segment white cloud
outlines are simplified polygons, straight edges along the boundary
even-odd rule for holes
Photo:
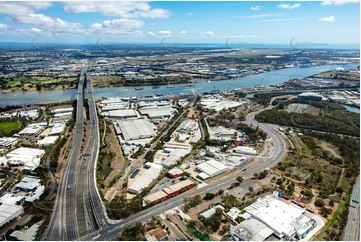
[[[151,36],[156,36],[156,33],[149,31],[151,32],[147,32],[146,35]]]
[[[187,33],[187,31],[183,30],[184,31],[180,31],[181,36],[182,35],[186,35]]]
[[[144,22],[140,20],[129,19],[121,18],[123,19],[119,19],[107,20],[103,21],[103,27],[107,28],[111,28],[115,27],[123,29],[136,29],[144,27]]]
[[[269,19],[259,20],[255,22],[261,22],[265,23],[270,22],[282,22],[297,21],[308,19],[312,18],[310,17],[300,17],[296,18],[283,18],[273,19]]]
[[[328,16],[330,17],[326,17],[320,18],[320,21],[327,22],[335,22],[335,20],[336,20],[334,16]]]
[[[30,30],[35,33],[39,33],[43,31],[42,30],[37,28],[31,28]]]
[[[96,12],[106,16],[115,16],[123,18],[167,18],[170,16],[170,12],[168,10],[159,8],[151,9],[150,5],[146,2],[130,1],[113,1],[91,2],[83,2],[76,1],[72,2],[67,2],[63,5],[66,12],[73,13],[77,13]]]
[[[188,16],[192,16],[193,15],[192,12],[188,12],[187,14]]]
[[[253,6],[252,5],[251,10],[256,11],[257,11],[261,10],[261,6],[259,5],[255,5],[257,6]]]
[[[161,31],[158,31],[158,34],[162,36],[168,36],[172,35],[171,31],[165,30]]]
[[[283,16],[282,15],[284,14],[278,13],[274,14],[259,14],[244,16],[237,16],[233,18],[236,18],[252,19],[266,18],[271,17]]]
[[[4,29],[9,27],[5,24],[0,23],[0,29]]]
[[[49,27],[51,27],[53,26],[55,22],[53,18],[50,17],[43,14],[39,14],[29,13],[29,14],[16,16],[15,15],[14,20],[19,23],[27,24],[31,24]]]
[[[360,0],[327,0],[322,2],[321,1],[321,5],[325,6],[334,5],[341,5],[351,3],[360,3]]]
[[[56,17],[49,16],[39,13],[33,13],[37,10],[42,10],[49,7],[53,4],[50,2],[40,1],[42,2],[0,2],[0,13],[8,15],[10,19],[17,23],[22,24],[29,24],[44,27],[48,32],[59,33],[82,33],[85,31],[79,23],[68,22]],[[29,30],[23,30],[23,32],[29,31],[30,33],[34,31]]]
[[[278,7],[284,9],[291,9],[289,10],[293,9],[298,8],[302,5],[299,3],[297,3],[292,5],[290,4],[279,4]]]
[[[210,31],[207,31],[203,34],[206,36],[214,36],[214,32]]]

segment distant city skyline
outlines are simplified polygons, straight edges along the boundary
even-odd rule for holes
[[[43,42],[100,44],[115,43],[151,43],[168,45],[212,43],[230,45],[242,47],[253,46],[260,46],[268,44],[285,44],[304,45],[312,47],[322,47],[337,44],[360,44],[360,2],[356,0],[312,2],[305,1],[293,2],[286,1],[232,2],[169,2],[165,1],[145,2],[134,1],[120,2],[109,1],[95,2],[90,1],[58,2],[0,2],[0,34],[1,42]]]

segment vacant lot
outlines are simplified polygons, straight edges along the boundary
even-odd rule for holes
[[[16,131],[21,127],[21,123],[18,121],[0,121],[0,137],[3,136],[7,136],[12,134]]]

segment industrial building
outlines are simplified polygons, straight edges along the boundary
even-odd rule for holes
[[[73,108],[72,107],[70,108],[61,108],[52,110],[51,113],[55,114],[53,115],[57,114],[70,113],[71,113],[73,112]]]
[[[230,229],[230,233],[235,240],[264,240],[273,235],[283,240],[303,239],[313,228],[313,224],[312,220],[304,215],[305,209],[293,204],[287,204],[268,194],[266,197],[258,198],[256,202],[244,208],[246,212],[241,216],[247,220]]]
[[[298,95],[298,99],[303,100],[311,100],[320,101],[324,98],[320,94],[312,92],[304,92],[306,93],[302,93]]]
[[[30,124],[25,128],[18,133],[17,135],[21,137],[34,137],[38,135],[47,127],[47,123],[33,123],[35,124]]]
[[[51,136],[57,136],[59,135],[65,130],[66,124],[62,122],[58,122],[60,123],[55,123],[50,125],[51,127],[51,129],[48,135]]]
[[[41,180],[38,178],[33,177],[29,176],[24,176],[24,177],[20,182],[15,185],[16,189],[21,190],[19,191],[30,192],[34,192],[37,188],[41,186]]]
[[[39,115],[38,110],[39,109],[33,109],[31,110],[27,110],[19,112],[18,116],[21,117],[31,118],[34,119],[38,118]]]
[[[185,172],[182,170],[176,167],[171,169],[166,173],[172,178],[176,178],[182,176]]]
[[[348,101],[346,98],[340,95],[331,95],[327,97],[329,98],[329,100],[333,102],[343,103],[347,103]]]
[[[180,193],[191,187],[195,186],[195,184],[193,181],[186,179],[188,180],[181,181],[176,184],[166,187],[164,189],[157,192],[151,194],[143,198],[144,204],[145,206],[157,203],[158,202],[162,201]]]
[[[202,179],[208,179],[208,178],[216,176],[229,170],[229,167],[228,167],[213,159],[206,161],[196,166],[196,169],[202,173],[200,173],[197,175]]]
[[[142,115],[146,115],[149,117],[147,118],[154,119],[156,118],[161,119],[166,118],[172,116],[172,115],[175,111],[176,110],[171,107],[173,106],[158,106],[154,107],[150,107],[142,108],[139,110]]]
[[[121,109],[119,110],[112,110],[108,112],[104,115],[110,118],[136,118],[138,116],[136,111],[132,109]]]
[[[208,104],[203,106],[205,110],[213,110],[217,112],[222,111],[220,110],[225,110],[241,106],[243,104],[242,102],[230,101],[216,101],[218,102]]]
[[[202,216],[207,219],[211,217],[215,214],[217,209],[219,209],[224,210],[225,208],[221,205],[217,205],[213,207],[212,207],[209,209],[200,214]]]
[[[192,148],[186,149],[179,149],[167,148],[162,149],[164,150],[159,150],[156,154],[155,159],[154,157],[154,162],[162,165],[166,168],[169,168],[174,165],[179,161],[185,156],[190,153],[191,149]]]
[[[23,196],[15,196],[14,194],[10,193],[5,193],[0,199],[0,204],[13,205],[20,205],[25,201],[25,197]]]
[[[41,140],[38,140],[37,143],[38,145],[43,147],[45,146],[49,146],[55,143],[58,138],[58,136],[47,136],[49,137],[45,137]]]
[[[45,154],[45,151],[41,149],[37,149],[24,147],[20,147],[8,153],[5,157],[7,160],[7,164],[10,166],[23,166],[24,169],[33,170],[37,168],[39,166],[41,157]]]
[[[192,131],[197,128],[197,121],[190,119],[183,121],[179,126],[177,129],[178,132],[184,133],[188,131]]]
[[[41,223],[35,223],[37,224],[33,224],[31,227],[24,229],[20,230],[16,230],[11,233],[10,236],[15,241],[36,241],[41,227]]]
[[[144,167],[149,167],[146,171],[133,182],[128,188],[128,192],[135,194],[139,194],[143,189],[150,185],[150,183],[156,179],[158,179],[157,178],[162,170],[163,169],[161,165],[153,163],[145,163]]]
[[[24,211],[22,206],[2,204],[1,206],[0,204],[0,227],[1,227],[12,220],[21,215]]]
[[[118,133],[120,131],[123,138],[125,140],[134,140],[154,137],[156,134],[156,126],[150,122],[146,119],[134,119],[130,120],[122,120],[117,122],[117,126],[119,127],[119,130],[116,129],[117,131],[118,136],[120,133]]]
[[[3,149],[3,148],[8,149],[10,148],[18,142],[18,138],[10,137],[2,137],[4,138],[0,138],[0,148]]]
[[[238,146],[234,148],[233,151],[233,152],[241,154],[252,155],[256,155],[257,151],[254,148],[245,146]]]

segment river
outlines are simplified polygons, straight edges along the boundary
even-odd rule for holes
[[[94,88],[95,97],[97,98],[114,96],[121,97],[143,96],[161,94],[171,94],[188,93],[194,90],[200,93],[215,90],[226,90],[240,88],[248,88],[258,86],[258,85],[267,86],[280,84],[285,82],[292,78],[302,78],[322,72],[336,69],[337,67],[352,68],[357,67],[359,64],[346,64],[342,65],[333,65],[299,68],[289,68],[252,75],[231,80],[227,80],[197,83],[195,86],[190,87],[182,85],[172,85],[173,87],[162,86],[158,89],[154,89],[150,86],[144,86],[142,90],[135,90],[134,87],[120,87]],[[67,101],[75,99],[76,93],[76,89],[70,89],[68,90],[58,90],[52,91],[0,93],[0,107],[4,107],[8,105],[27,105],[53,103]]]

